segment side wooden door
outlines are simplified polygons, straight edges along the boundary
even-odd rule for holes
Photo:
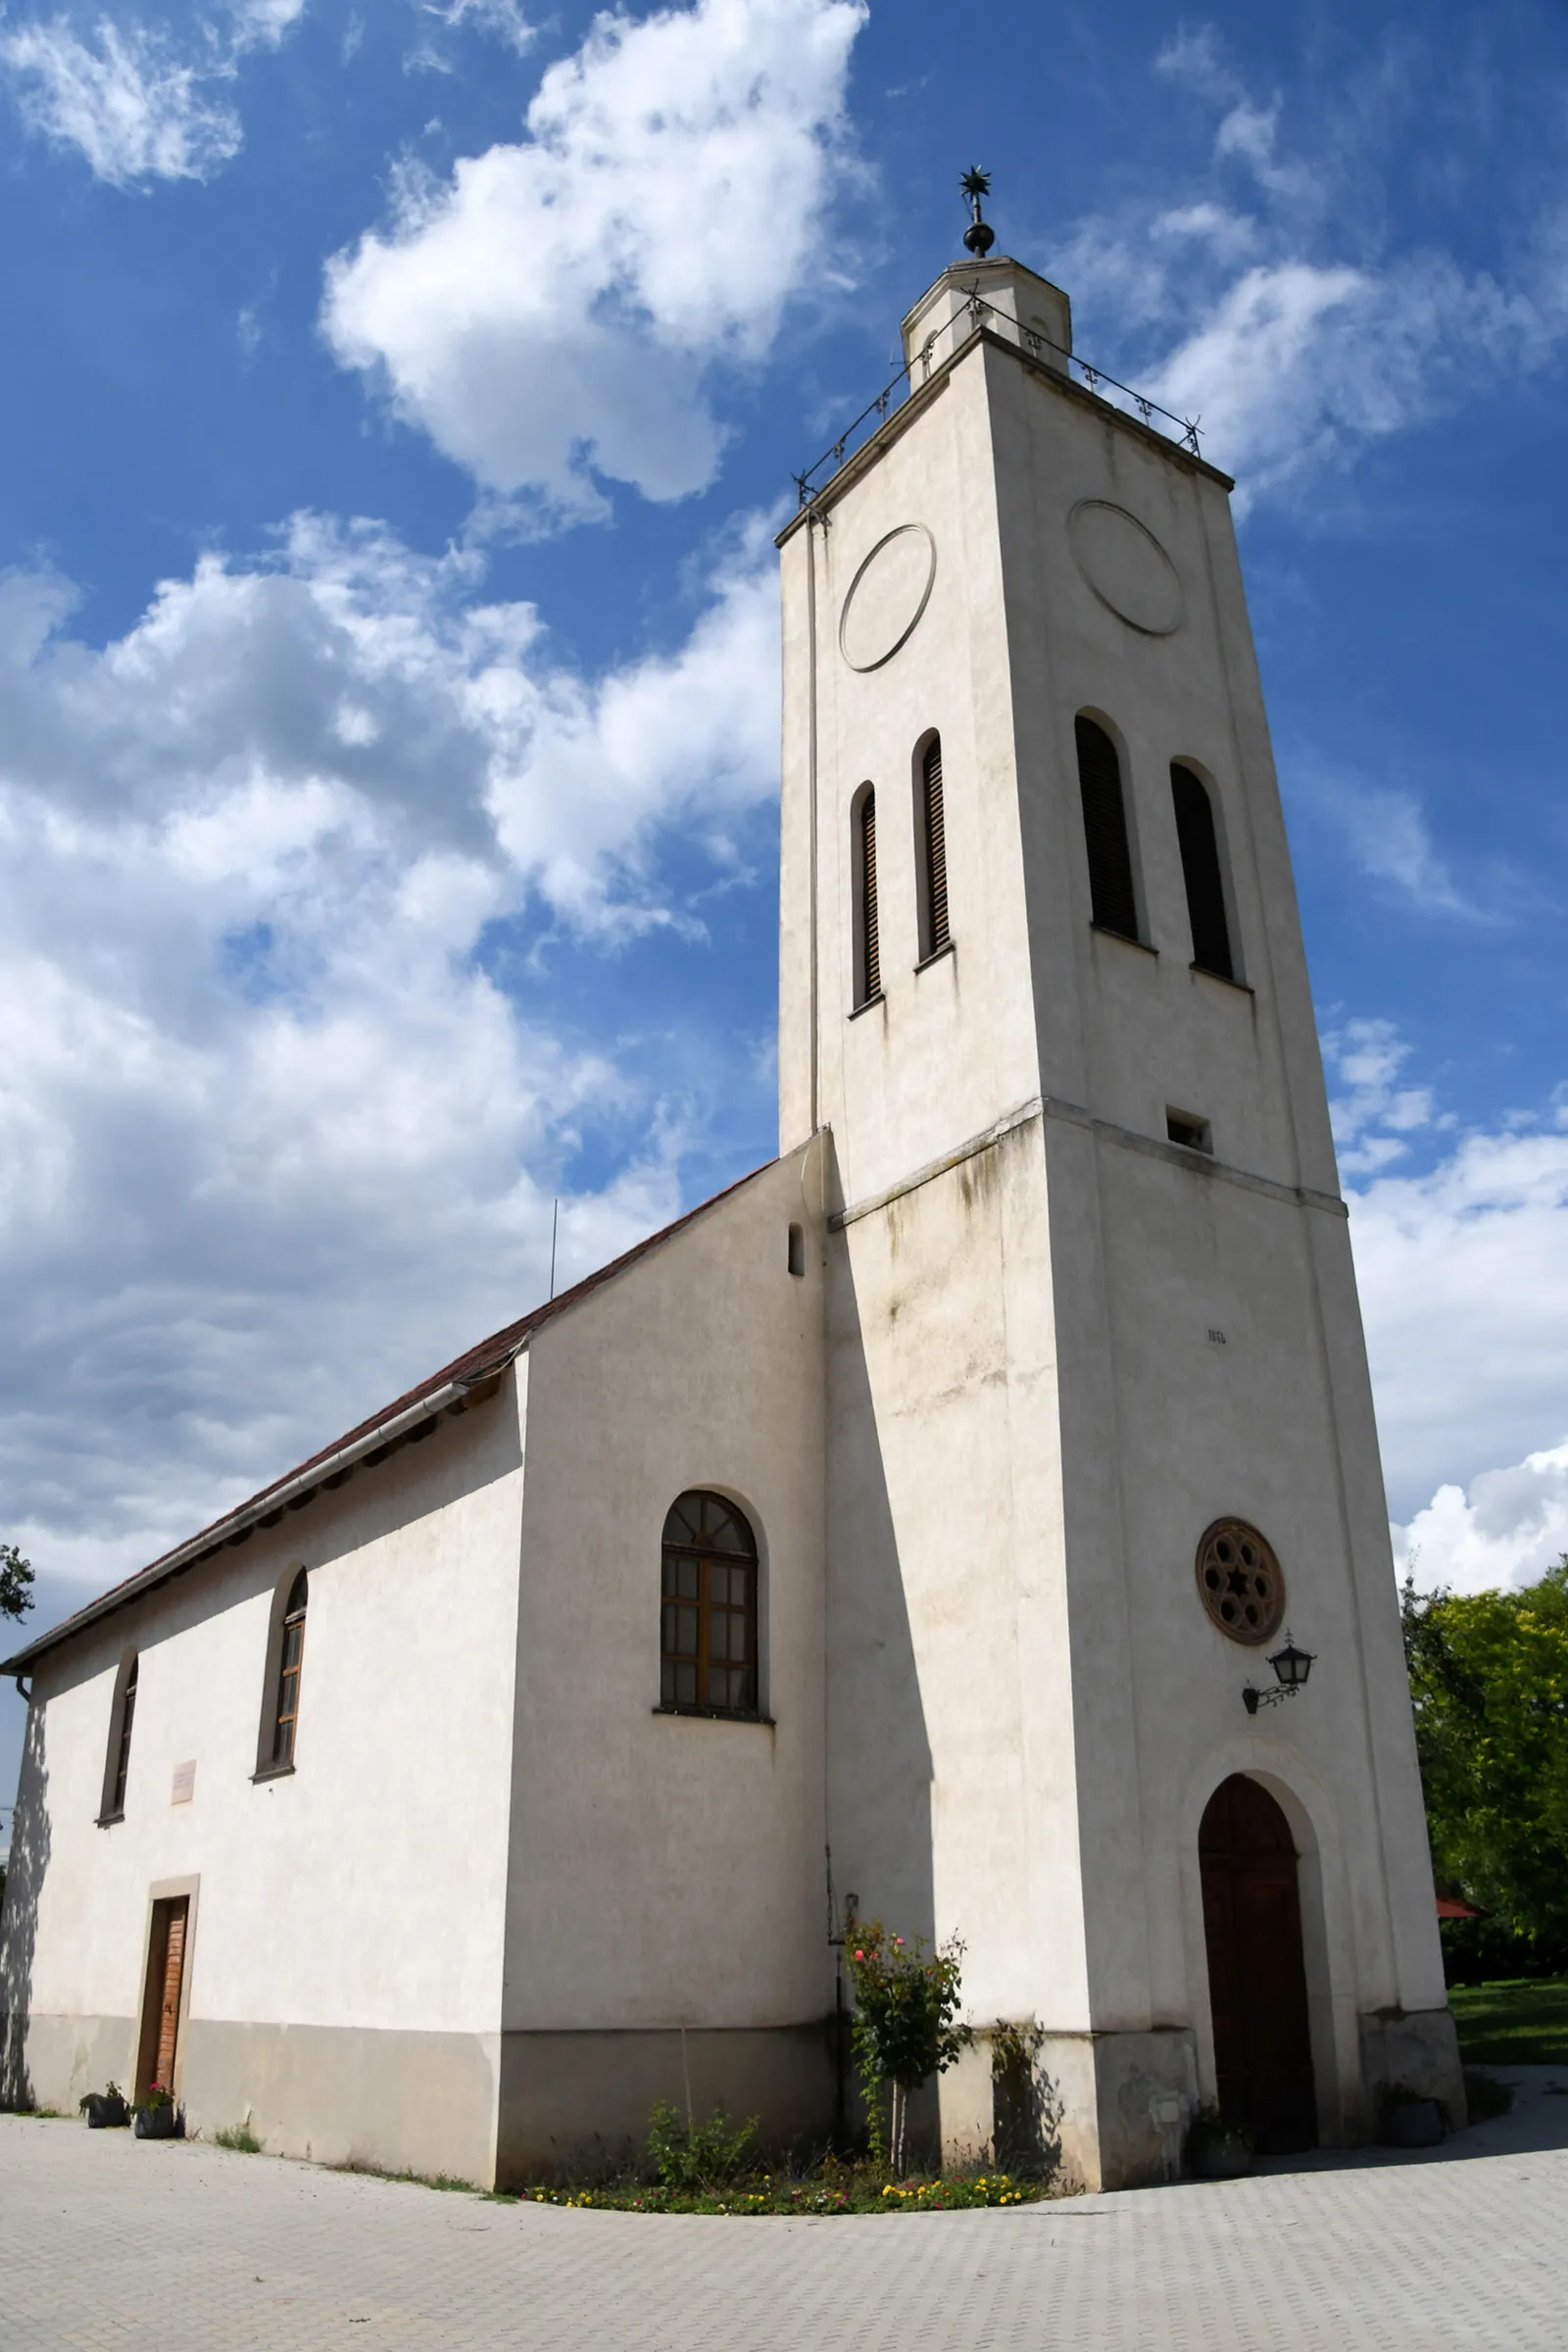
[[[149,1948],[135,2091],[140,2098],[155,2082],[172,2092],[177,2050],[189,1913],[188,1895],[155,1901]]]

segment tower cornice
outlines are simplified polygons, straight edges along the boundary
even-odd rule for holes
[[[930,374],[841,466],[821,489],[813,493],[775,537],[775,545],[781,549],[812,514],[821,518],[941,394],[955,370],[980,347],[989,347],[1004,353],[1058,396],[1090,410],[1145,447],[1155,449],[1186,472],[1208,479],[1228,493],[1235,491],[1235,479],[1211,464],[1059,370],[991,326],[981,324],[931,368]]]

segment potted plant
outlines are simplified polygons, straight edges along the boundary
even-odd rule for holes
[[[154,2082],[135,2107],[134,2134],[141,2139],[182,2137],[182,2118],[170,2088]]]
[[[89,2129],[125,2128],[131,2123],[130,2109],[120,2087],[111,2081],[103,2092],[89,2092],[78,2101],[78,2112],[85,2117]]]
[[[1255,2136],[1250,2125],[1222,2116],[1217,2108],[1207,2105],[1199,2107],[1189,2131],[1187,2148],[1189,2167],[1196,2177],[1209,2179],[1236,2179],[1251,2174],[1255,2163]]]
[[[1444,2116],[1438,2101],[1402,2082],[1395,2082],[1385,2085],[1382,2092],[1382,2137],[1385,2144],[1402,2148],[1424,2148],[1440,2144],[1444,2136]]]

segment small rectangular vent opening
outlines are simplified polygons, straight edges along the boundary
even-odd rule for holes
[[[806,1249],[804,1227],[792,1222],[788,1228],[788,1269],[791,1276],[804,1277],[806,1273]]]
[[[1170,1141],[1185,1148],[1212,1154],[1211,1127],[1207,1121],[1190,1113],[1167,1108],[1167,1136]]]

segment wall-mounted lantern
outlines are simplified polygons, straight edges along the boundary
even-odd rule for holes
[[[1277,1688],[1263,1691],[1249,1684],[1243,1690],[1244,1703],[1250,1715],[1255,1715],[1260,1707],[1279,1703],[1295,1694],[1307,1681],[1315,1653],[1308,1653],[1295,1644],[1287,1627],[1285,1646],[1267,1659],[1277,1678]]]

